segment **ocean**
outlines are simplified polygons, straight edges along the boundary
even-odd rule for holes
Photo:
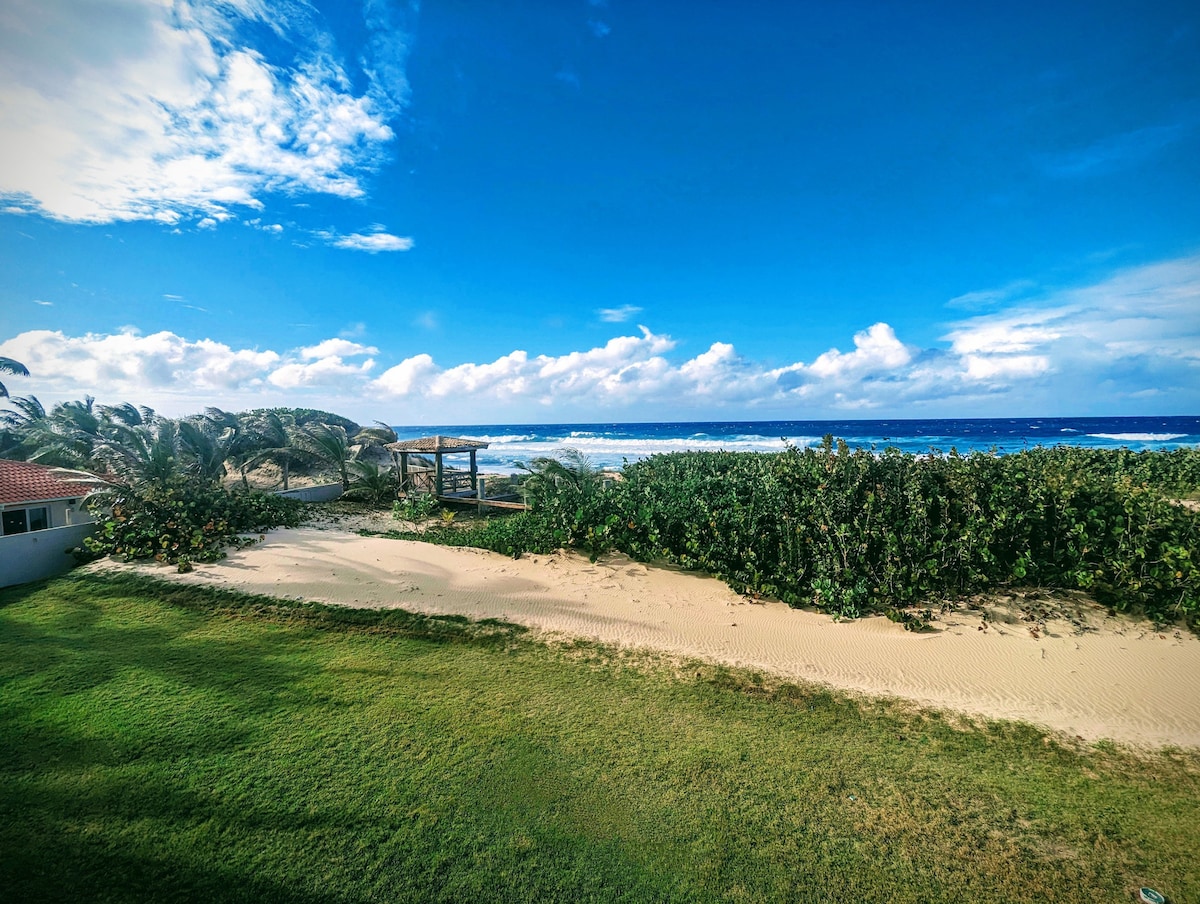
[[[1166,449],[1200,445],[1200,416],[1163,417],[948,419],[736,421],[732,422],[447,425],[441,426],[396,426],[400,440],[436,434],[475,438],[489,443],[488,449],[478,452],[479,469],[489,473],[511,473],[518,463],[571,447],[583,453],[598,467],[615,467],[658,453],[694,450],[777,452],[790,443],[801,448],[819,444],[827,433],[844,440],[853,447],[882,450],[888,446],[915,453],[985,450],[1007,453],[1034,446],[1072,445],[1095,448]]]

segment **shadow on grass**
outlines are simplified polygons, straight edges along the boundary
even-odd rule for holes
[[[312,889],[311,880],[288,884],[287,870],[265,879],[247,865],[255,859],[240,848],[228,858],[199,858],[165,826],[204,836],[215,823],[243,838],[280,832],[305,838],[354,833],[356,816],[266,803],[259,792],[222,786],[250,757],[279,759],[280,794],[292,794],[286,748],[262,748],[278,713],[295,710],[328,714],[326,722],[302,727],[308,733],[334,727],[324,743],[335,746],[355,741],[336,731],[344,707],[365,705],[350,693],[331,695],[325,678],[336,666],[307,641],[313,633],[364,634],[397,638],[397,657],[419,655],[422,645],[460,644],[493,647],[513,644],[525,631],[520,626],[389,610],[356,610],[176,584],[132,575],[80,574],[0,591],[0,809],[0,885],[7,900],[223,900],[329,902],[351,900],[338,890]]]
[[[142,575],[101,572],[60,578],[52,584],[57,596],[90,608],[89,617],[94,618],[99,600],[148,595],[168,606],[202,614],[252,617],[257,620],[324,630],[392,635],[428,641],[467,643],[486,646],[507,645],[528,631],[526,627],[496,619],[473,620],[461,615],[427,615],[400,609],[355,608],[312,602],[300,602],[218,588],[193,586]],[[47,586],[46,581],[0,591],[0,610],[27,599]]]

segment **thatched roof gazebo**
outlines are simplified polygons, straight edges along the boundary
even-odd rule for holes
[[[478,487],[477,450],[489,448],[487,442],[466,438],[437,435],[395,442],[384,446],[390,451],[400,470],[400,493],[416,492],[429,492],[438,497],[463,497],[476,495]],[[469,453],[469,471],[464,471],[444,468],[443,455]],[[410,469],[409,455],[434,456],[434,465],[431,481],[429,469],[425,467]]]

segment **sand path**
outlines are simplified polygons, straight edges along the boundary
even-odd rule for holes
[[[1092,740],[1106,738],[1137,745],[1200,747],[1200,638],[1181,631],[1156,632],[1146,623],[1096,616],[1086,632],[1066,621],[1049,621],[1034,633],[1027,624],[984,623],[980,616],[958,611],[937,621],[937,632],[916,635],[881,617],[839,623],[826,616],[773,603],[750,603],[715,579],[642,565],[617,555],[593,564],[573,553],[511,559],[494,553],[312,529],[272,531],[265,541],[186,575],[150,566],[151,573],[190,582],[223,585],[249,592],[364,607],[399,607],[416,611],[503,619],[541,630],[705,659],[873,695],[896,696],[922,705],[988,717],[1023,720]]]

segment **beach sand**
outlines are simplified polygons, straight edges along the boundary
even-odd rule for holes
[[[767,672],[786,680],[814,682],[865,695],[895,697],[923,706],[975,716],[1025,721],[1088,740],[1108,739],[1140,747],[1200,746],[1200,637],[1174,628],[1156,632],[1151,624],[1105,614],[1099,607],[1067,598],[984,600],[976,610],[961,608],[938,616],[930,633],[913,633],[882,617],[838,622],[824,614],[746,600],[718,580],[667,568],[649,567],[615,554],[593,564],[572,552],[515,559],[484,551],[354,535],[344,531],[306,528],[274,531],[263,542],[183,575],[165,566],[135,566],[156,576],[280,597],[363,607],[398,607],[420,612],[503,619],[548,633],[658,651]],[[1041,618],[1029,615],[1029,608],[1044,610]]]

